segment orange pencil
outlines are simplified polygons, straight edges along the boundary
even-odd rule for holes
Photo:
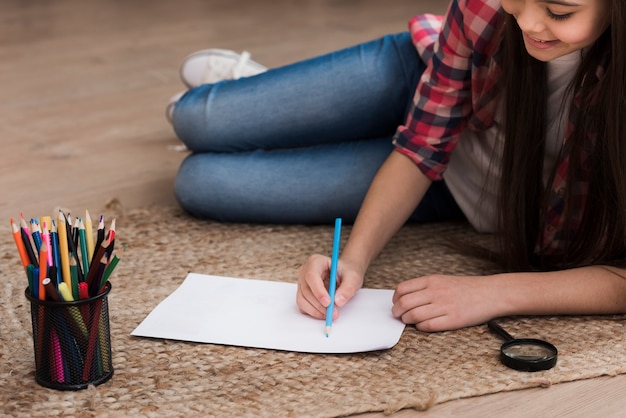
[[[26,252],[19,228],[16,224],[13,218],[10,219],[14,239],[16,244],[21,261],[25,270],[30,263],[30,260]]]
[[[51,224],[47,224],[44,220],[43,224],[42,234],[41,232],[42,241],[42,245],[45,245],[47,249],[47,258],[48,256],[47,262],[49,267],[53,265],[53,257],[51,239],[49,230],[48,225],[50,225]]]

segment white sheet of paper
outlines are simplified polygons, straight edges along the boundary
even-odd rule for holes
[[[135,336],[159,338],[196,342],[313,353],[348,353],[369,351],[392,348],[398,341],[405,325],[391,315],[393,290],[361,289],[348,304],[341,309],[339,318],[333,322],[329,338],[325,334],[325,321],[315,319],[299,312],[295,300],[297,285],[292,283],[214,276],[190,273],[179,287],[156,307],[131,334]]]

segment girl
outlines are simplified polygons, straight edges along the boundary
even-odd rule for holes
[[[491,254],[510,273],[470,278],[434,275],[409,279],[396,286],[392,314],[424,331],[446,330],[479,324],[498,316],[526,314],[602,314],[626,312],[626,271],[621,268],[626,252],[626,184],[625,58],[626,8],[620,0],[453,0],[441,27],[434,16],[418,16],[411,21],[410,34],[400,34],[248,78],[195,87],[182,97],[173,111],[173,124],[180,137],[194,153],[181,166],[175,189],[182,206],[195,215],[230,221],[283,222],[327,222],[338,216],[356,221],[339,261],[335,316],[362,285],[367,268],[388,240],[407,220],[428,221],[465,217],[480,231],[498,233],[500,249]],[[326,287],[330,260],[315,254],[300,268],[297,301],[300,311],[322,320],[330,300]]]

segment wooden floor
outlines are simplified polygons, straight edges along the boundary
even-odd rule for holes
[[[443,13],[448,0],[238,0],[36,0],[1,0],[0,9],[0,138],[3,155],[0,167],[0,218],[17,217],[22,210],[27,217],[48,214],[57,206],[97,212],[113,201],[124,208],[173,204],[172,184],[177,168],[185,154],[175,150],[178,142],[164,116],[164,107],[169,96],[183,89],[177,73],[179,63],[188,52],[209,47],[251,51],[254,59],[268,66],[276,66],[393,32],[404,31],[410,15],[425,11]],[[626,406],[626,375],[556,385],[548,389],[529,390],[448,402],[423,413],[408,410],[397,413],[397,417],[498,416],[532,417],[555,416],[605,417],[623,416]]]

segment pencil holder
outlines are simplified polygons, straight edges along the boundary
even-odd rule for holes
[[[30,303],[32,323],[36,378],[37,383],[48,388],[63,390],[78,390],[86,388],[89,384],[98,385],[104,383],[112,377],[113,373],[109,319],[107,298],[112,286],[107,282],[103,292],[91,298],[73,302],[63,302],[43,301],[32,297],[28,288],[24,292]]]

